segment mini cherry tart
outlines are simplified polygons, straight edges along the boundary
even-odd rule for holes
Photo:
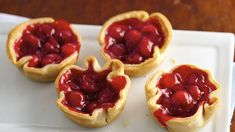
[[[219,104],[220,99],[218,95],[220,88],[220,84],[212,77],[211,73],[207,70],[203,70],[195,66],[191,65],[180,65],[173,69],[168,73],[163,72],[159,72],[149,79],[146,83],[145,89],[147,100],[148,106],[154,118],[160,125],[166,128],[170,131],[176,132],[185,131],[194,131],[202,127],[206,124],[213,114],[217,108]]]
[[[59,95],[59,99],[57,101],[57,106],[70,118],[74,121],[83,126],[88,127],[100,127],[104,126],[108,124],[116,118],[121,112],[125,105],[127,94],[130,84],[130,80],[128,76],[124,74],[124,67],[122,63],[117,60],[111,61],[106,63],[103,68],[100,67],[95,57],[88,57],[85,62],[86,69],[79,67],[74,65],[66,67],[59,75],[56,80],[55,84]]]
[[[172,28],[170,23],[166,17],[160,13],[153,13],[150,15],[144,11],[133,11],[121,14],[120,14],[113,17],[106,21],[101,30],[99,37],[99,41],[102,46],[101,52],[105,59],[109,61],[113,59],[117,59],[123,62],[125,67],[125,73],[132,76],[138,76],[143,74],[153,69],[160,63],[163,58],[163,55],[169,46],[172,34]]]
[[[73,28],[69,23],[63,20],[59,20],[55,21],[54,19],[50,18],[38,18],[34,19],[31,19],[24,23],[20,24],[13,29],[8,36],[7,47],[8,56],[13,64],[14,64],[25,73],[26,76],[33,80],[40,81],[50,81],[54,80],[58,74],[65,66],[73,64],[76,62],[79,54],[81,38],[77,32]]]

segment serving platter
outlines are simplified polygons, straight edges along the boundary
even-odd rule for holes
[[[133,132],[131,131],[141,132],[145,131],[152,132],[165,132],[166,130],[160,127],[155,123],[148,110],[145,97],[144,88],[145,82],[149,76],[153,75],[157,70],[164,69],[167,71],[174,66],[180,64],[191,64],[198,65],[199,67],[211,70],[217,80],[221,83],[222,87],[220,95],[221,97],[221,104],[219,109],[207,125],[199,131],[204,132],[229,132],[230,118],[230,105],[232,74],[232,70],[234,42],[234,35],[229,33],[220,33],[174,30],[172,42],[166,57],[162,64],[153,71],[148,74],[139,77],[131,78],[131,85],[126,106],[121,115],[112,123],[106,127],[95,129],[90,129],[82,127],[74,123],[63,115],[63,114],[56,106],[55,102],[57,98],[54,83],[39,83],[28,80],[15,66],[11,64],[7,57],[6,50],[6,41],[8,32],[18,23],[16,22],[1,22],[0,37],[0,58],[1,62],[0,71],[0,102],[1,106],[0,113],[0,131],[15,131],[19,132],[36,131],[50,131],[55,132],[60,131],[99,132],[111,131],[114,132]],[[85,58],[91,55],[96,56],[98,60],[103,65],[105,62],[100,53],[100,47],[98,43],[97,38],[101,26],[83,25],[74,25],[80,32],[83,38],[79,60],[77,64],[78,65],[82,66]]]

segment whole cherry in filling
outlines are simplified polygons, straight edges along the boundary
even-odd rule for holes
[[[17,59],[18,60],[26,56],[32,56],[32,58],[29,62],[28,66],[31,67],[41,68],[42,67],[49,64],[57,64],[61,62],[61,61],[75,52],[79,52],[80,48],[80,44],[77,37],[74,33],[70,27],[70,25],[67,21],[59,20],[52,23],[34,24],[27,26],[25,30],[23,32],[21,37],[15,42],[15,46],[14,48],[16,53]]]
[[[111,71],[111,67],[105,70],[98,72],[95,71],[91,62],[90,61],[88,69],[85,71],[80,71],[76,69],[71,69],[69,70],[65,73],[63,75],[59,81],[59,90],[64,92],[65,96],[65,99],[61,102],[71,110],[78,112],[87,113],[91,115],[95,108],[102,108],[106,110],[109,108],[114,106],[116,102],[119,98],[119,92],[124,88],[126,84],[126,80],[124,76],[116,76],[111,78],[111,80],[107,80],[107,76]]]
[[[164,35],[162,31],[160,26],[156,20],[150,19],[146,21],[143,21],[136,18],[131,18],[120,21],[114,23],[109,26],[106,32],[105,39],[105,47],[104,51],[112,58],[121,60],[123,63],[128,64],[138,64],[153,56],[153,52],[154,46],[158,46],[160,48],[163,46],[164,42]]]
[[[211,83],[208,77],[208,75],[205,71],[185,65],[182,65],[177,68],[171,73],[167,73],[160,76],[158,83],[157,81],[157,86],[160,90],[162,94],[156,103],[161,105],[161,108],[155,111],[154,114],[159,121],[163,126],[166,126],[165,122],[175,117],[180,117],[182,118],[191,116],[196,113],[200,105],[207,103],[210,105],[211,103],[209,99],[209,94],[216,89],[215,85]]]

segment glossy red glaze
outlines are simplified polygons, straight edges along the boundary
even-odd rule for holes
[[[23,32],[21,37],[15,42],[15,46],[14,48],[17,56],[17,60],[21,59],[22,57],[29,56],[33,56],[33,57],[29,62],[29,67],[33,67],[40,68],[46,65],[51,64],[57,64],[70,55],[75,52],[79,52],[80,48],[80,44],[76,36],[73,32],[68,22],[61,20],[59,20],[52,23],[35,24],[27,26],[25,30]]]
[[[49,64],[57,64],[61,62],[62,61],[62,57],[58,54],[48,54],[44,56],[41,60],[41,65],[45,66]]]
[[[163,46],[164,42],[164,35],[160,26],[155,20],[149,19],[147,21],[143,22],[143,21],[136,18],[129,18],[112,24],[109,26],[106,32],[105,39],[105,47],[104,51],[108,54],[109,54],[111,58],[120,60],[124,63],[129,64],[138,64],[149,58],[153,56],[153,50],[154,46],[158,46],[160,48]],[[132,60],[131,57],[136,57]]]
[[[40,60],[41,59],[37,56],[32,56],[32,58],[29,62],[28,66],[30,67],[34,67],[38,65]]]
[[[159,122],[159,124],[160,122],[162,126],[163,125],[165,127],[168,125],[165,123],[174,117],[168,115],[168,113],[169,113],[167,109],[166,109],[161,108],[157,110],[153,113],[156,118],[157,116],[157,118]]]
[[[205,71],[185,65],[182,65],[177,68],[171,73],[167,73],[161,76],[160,77],[158,81],[157,86],[160,90],[162,94],[156,103],[161,105],[161,108],[157,110],[153,113],[155,116],[163,126],[166,126],[166,121],[167,121],[175,117],[180,117],[182,118],[191,116],[196,113],[200,105],[207,103],[210,105],[211,103],[209,99],[209,95],[212,91],[216,90],[216,86],[209,81],[208,75]]]
[[[95,108],[102,108],[106,110],[109,108],[114,106],[116,101],[119,99],[119,94],[121,90],[125,87],[126,83],[126,78],[123,76],[118,76],[114,77],[109,80],[107,80],[107,76],[111,71],[111,67],[103,71],[99,72],[94,71],[91,61],[89,64],[89,68],[85,71],[79,71],[75,69],[72,69],[68,71],[60,78],[59,83],[59,89],[60,91],[64,91],[65,95],[66,98],[64,99],[62,103],[70,109],[75,111],[78,112],[87,113],[91,115]],[[72,97],[70,97],[70,94],[75,92],[76,94]],[[79,96],[78,93],[82,93]],[[83,97],[82,99],[80,98]]]
[[[74,92],[69,92],[66,94],[66,98],[68,105],[77,109],[77,110],[81,110],[86,104],[86,97],[82,92],[78,91],[72,91]]]

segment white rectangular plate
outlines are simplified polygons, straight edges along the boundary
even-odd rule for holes
[[[145,131],[152,132],[164,132],[166,130],[158,126],[151,117],[146,104],[144,89],[144,85],[147,78],[159,70],[162,69],[168,70],[174,66],[180,64],[193,64],[211,70],[215,77],[222,85],[221,96],[221,104],[219,109],[208,124],[199,131],[204,132],[229,132],[230,116],[229,118],[230,97],[231,89],[232,67],[233,50],[234,38],[233,34],[225,33],[198,32],[190,31],[174,31],[173,39],[167,56],[162,64],[152,72],[141,77],[131,78],[131,85],[126,106],[121,115],[111,124],[99,129],[89,129],[81,127],[65,117],[61,111],[56,107],[55,102],[57,98],[54,83],[39,83],[28,80],[15,66],[11,64],[7,57],[5,48],[6,44],[7,34],[9,31],[15,24],[11,23],[1,23],[0,45],[0,59],[1,63],[0,72],[0,102],[1,106],[0,111],[0,131],[51,131],[70,131],[89,132],[93,131],[100,132],[108,131],[117,132],[141,132]],[[77,64],[81,66],[85,57],[92,55],[96,56],[101,64],[104,64],[104,60],[100,54],[100,47],[97,41],[97,38],[100,27],[96,26],[77,25],[76,27],[81,33],[83,39],[81,51],[79,60]]]

